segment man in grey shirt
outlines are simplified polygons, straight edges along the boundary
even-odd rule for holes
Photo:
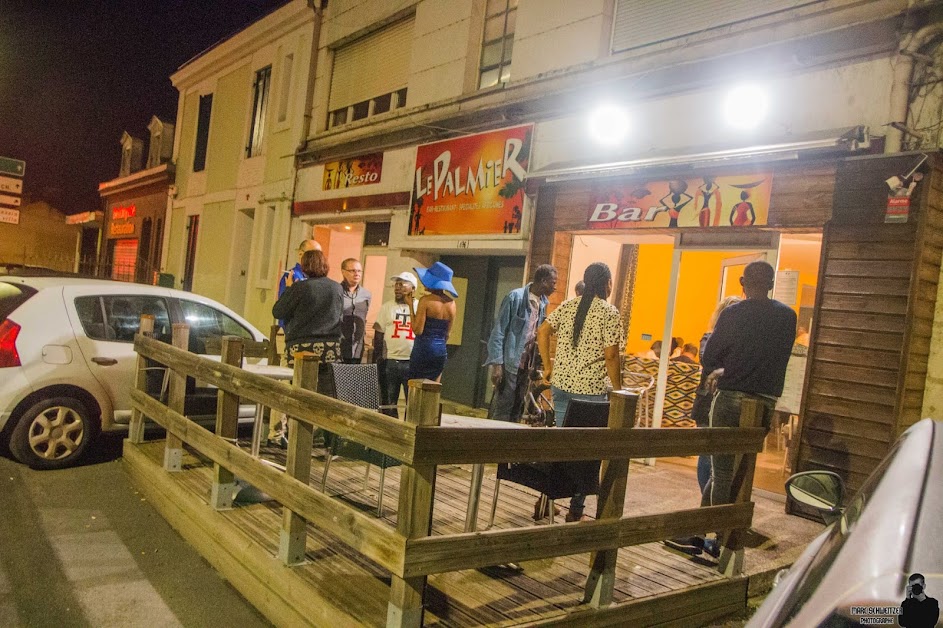
[[[343,305],[341,350],[343,361],[347,363],[360,363],[363,355],[366,326],[366,320],[372,296],[369,290],[362,286],[363,268],[359,260],[351,257],[343,261],[341,267],[343,278],[341,285],[344,292]]]

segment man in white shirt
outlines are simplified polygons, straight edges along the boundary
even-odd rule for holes
[[[398,401],[401,388],[407,395],[409,362],[415,338],[411,325],[412,317],[417,306],[414,294],[418,281],[411,272],[403,272],[391,278],[394,282],[394,300],[384,303],[381,307],[374,325],[374,357],[379,367],[381,378],[381,401],[383,405],[395,405]]]

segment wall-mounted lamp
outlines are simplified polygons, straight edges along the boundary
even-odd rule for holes
[[[762,86],[751,84],[736,86],[728,90],[724,100],[724,116],[727,123],[732,127],[743,130],[754,130],[766,117],[770,106],[768,92]]]
[[[599,106],[589,114],[588,125],[590,136],[598,143],[611,146],[619,145],[625,138],[630,128],[630,119],[627,110],[621,106],[610,104],[604,104]]]

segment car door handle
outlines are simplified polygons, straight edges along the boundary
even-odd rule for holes
[[[107,366],[114,365],[118,363],[117,359],[110,358],[96,357],[92,357],[91,361],[99,365],[103,366]]]

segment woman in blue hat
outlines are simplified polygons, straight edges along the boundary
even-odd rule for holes
[[[452,269],[439,261],[428,268],[414,268],[420,281],[430,293],[420,298],[415,314],[412,318],[412,329],[416,336],[410,358],[408,379],[427,379],[439,381],[447,358],[446,345],[456,312],[455,299],[459,296],[451,281],[453,274]]]

